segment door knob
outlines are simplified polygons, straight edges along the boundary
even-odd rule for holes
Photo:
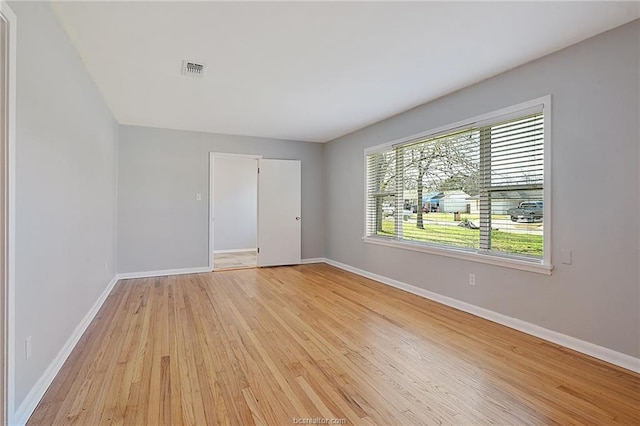
[[[296,220],[299,220],[297,221],[301,220],[301,217],[296,217]]]

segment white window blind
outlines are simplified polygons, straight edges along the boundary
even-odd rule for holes
[[[541,106],[504,117],[499,117],[446,132],[397,144],[366,155],[367,175],[366,236],[442,248],[511,257],[532,262],[541,262],[544,250],[544,115]]]
[[[397,207],[397,201],[396,194],[398,190],[396,180],[396,153],[394,149],[367,156],[367,195],[368,193],[366,220],[369,231],[369,235],[388,236],[392,236],[396,235],[394,218]]]

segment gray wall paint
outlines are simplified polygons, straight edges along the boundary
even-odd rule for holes
[[[255,248],[257,239],[257,159],[219,156],[215,158],[214,175],[214,251],[225,250]]]
[[[638,185],[640,21],[636,21],[485,81],[328,143],[325,148],[326,204],[326,257],[341,262],[557,331],[633,356],[640,356],[640,325],[638,261],[639,257],[638,221],[639,213]],[[548,276],[444,257],[363,243],[364,187],[363,152],[365,148],[542,96],[552,94],[552,163],[553,276]],[[557,256],[562,248],[573,250],[573,265],[561,265]],[[476,287],[468,286],[468,273],[476,273]]]
[[[16,215],[15,370],[16,383],[15,399],[16,409],[59,352],[115,274],[115,225],[117,125],[77,54],[59,25],[48,2],[15,2],[10,5],[18,17],[17,54],[17,160]],[[32,335],[32,358],[25,361],[25,339]]]
[[[121,126],[119,151],[118,252],[118,268],[121,273],[200,267],[208,266],[208,200],[209,152],[249,154],[262,155],[266,158],[302,160],[302,258],[322,257],[324,252],[323,163],[323,144],[258,138],[129,126]],[[195,201],[197,192],[203,193],[202,201]]]

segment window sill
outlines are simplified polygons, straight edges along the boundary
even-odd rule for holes
[[[462,250],[448,249],[425,245],[423,244],[372,237],[363,237],[363,241],[366,243],[391,247],[455,258],[470,261],[488,264],[542,274],[551,275],[553,265],[546,265],[509,258],[470,252]]]

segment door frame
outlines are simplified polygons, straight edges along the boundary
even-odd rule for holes
[[[15,160],[16,142],[15,138],[16,122],[16,52],[17,22],[16,15],[4,0],[0,0],[0,18],[3,22],[4,66],[1,83],[5,96],[1,99],[3,106],[2,124],[0,139],[2,174],[0,189],[0,229],[2,249],[0,284],[0,338],[2,361],[0,365],[0,400],[0,424],[12,424],[15,411],[14,389],[15,379],[15,347],[14,336],[15,316],[14,312],[15,290],[15,188],[16,165]]]
[[[215,187],[214,178],[214,161],[216,157],[223,158],[233,158],[256,159],[256,168],[257,170],[259,160],[263,158],[263,156],[258,154],[242,154],[218,152],[209,152],[209,206],[208,223],[209,237],[208,254],[209,258],[208,262],[209,271],[214,272],[214,192]],[[257,191],[256,192],[256,201],[258,196]],[[256,231],[256,243],[258,237]],[[256,185],[258,178],[256,174]],[[256,212],[256,223],[257,221],[257,210]]]

